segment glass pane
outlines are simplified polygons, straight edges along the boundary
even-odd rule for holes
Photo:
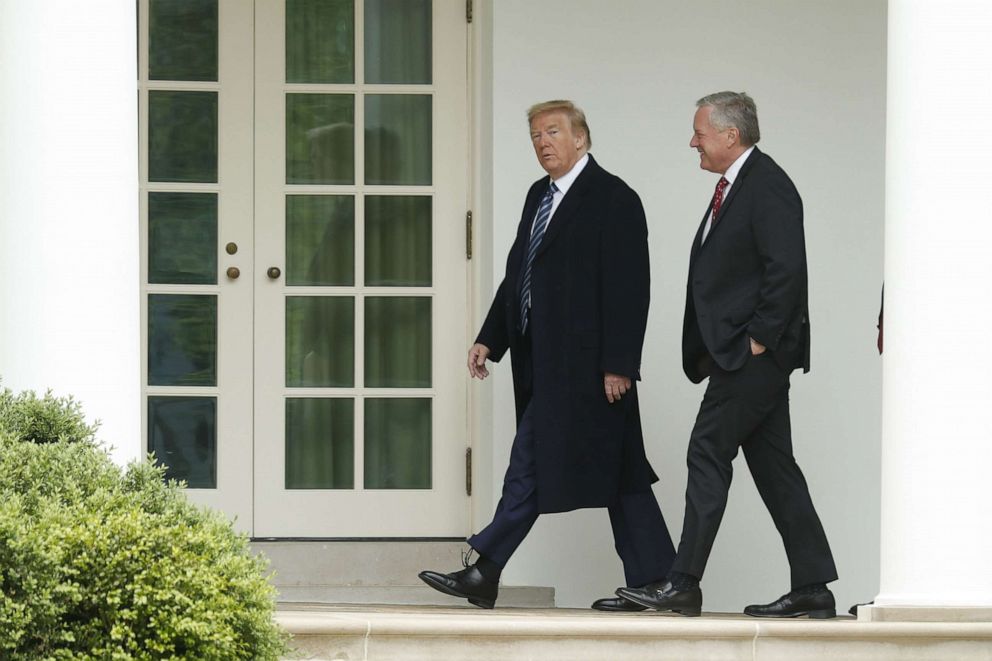
[[[217,401],[215,397],[190,397],[148,396],[148,451],[155,454],[156,461],[167,466],[166,476],[171,479],[185,480],[190,488],[216,488],[217,453],[216,448],[216,411]]]
[[[365,285],[370,286],[431,286],[432,251],[431,218],[432,198],[428,196],[366,196],[365,201]]]
[[[149,181],[162,182],[217,182],[218,122],[218,98],[216,92],[203,92],[151,90],[149,94],[148,153]]]
[[[431,0],[365,0],[365,83],[390,83],[431,84],[432,43]]]
[[[149,79],[154,80],[218,81],[218,0],[149,0]]]
[[[286,0],[286,83],[354,83],[354,0]]]
[[[148,282],[170,284],[217,284],[217,194],[150,192],[148,196],[149,249]]]
[[[290,296],[286,298],[286,387],[353,387],[354,381],[354,298],[317,296],[308,297]]]
[[[431,299],[427,297],[366,297],[365,305],[365,386],[370,387],[386,387],[407,388],[431,386]]]
[[[286,400],[286,466],[285,485],[287,489],[354,489],[354,400],[342,398],[291,398]]]
[[[190,295],[150,294],[148,300],[148,385],[181,386],[216,386],[217,346],[217,295]]]
[[[365,399],[364,485],[366,489],[431,489],[431,399],[373,399]]]
[[[349,94],[286,94],[286,175],[288,184],[354,184],[354,96]]]
[[[366,95],[365,100],[365,118],[366,124],[365,147],[365,176],[367,184],[382,185],[430,185],[432,180],[432,97],[428,95]]]
[[[350,196],[289,195],[286,199],[286,264],[288,285],[351,286],[355,283],[354,268],[354,198]]]

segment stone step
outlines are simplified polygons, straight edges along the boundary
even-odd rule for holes
[[[463,541],[271,541],[257,540],[252,542],[252,548],[270,558],[271,581],[279,593],[279,603],[372,604],[395,604],[452,606],[460,600],[440,593],[424,585],[416,575],[423,569],[454,571],[462,567],[462,553],[467,547]],[[499,606],[535,608],[554,608],[554,588],[533,586],[500,586]]]
[[[705,614],[697,619],[659,613],[605,614],[589,610],[551,609],[494,609],[418,607],[334,607],[284,608],[277,613],[277,621],[293,635],[294,658],[334,661],[498,661],[600,661],[618,659],[637,661],[668,661],[694,659],[717,661],[802,661],[820,659],[855,661],[992,661],[992,623],[865,623],[846,616],[830,620],[761,620],[738,615]]]
[[[421,583],[421,586],[374,586],[352,587],[331,586],[277,587],[279,605],[288,608],[305,608],[322,604],[377,605],[414,605],[455,607],[466,602],[462,599],[443,594]],[[554,588],[547,587],[513,586],[500,585],[498,601],[500,607],[521,608],[554,608]]]

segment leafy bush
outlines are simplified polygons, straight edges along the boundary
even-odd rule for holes
[[[41,443],[49,443],[61,440],[76,442],[95,443],[95,434],[98,428],[98,423],[91,425],[87,424],[81,405],[72,397],[55,397],[50,390],[41,399],[32,391],[26,391],[16,395],[9,389],[0,389],[0,428],[9,432],[16,439]]]
[[[163,480],[164,469],[145,461],[120,470],[105,451],[92,443],[73,442],[68,436],[41,444],[24,442],[0,426],[0,658],[16,661],[31,659],[274,659],[284,652],[286,639],[273,620],[274,591],[265,578],[265,561],[250,554],[246,537],[236,534],[224,516],[189,504],[179,484]]]

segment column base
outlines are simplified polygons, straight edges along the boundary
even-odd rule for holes
[[[992,622],[992,607],[917,606],[907,605],[865,605],[858,608],[858,621],[863,622],[937,622],[982,623]]]

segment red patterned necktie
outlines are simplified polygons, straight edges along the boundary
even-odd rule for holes
[[[711,223],[711,228],[715,225],[719,211],[722,205],[724,193],[725,189],[729,186],[729,182],[726,178],[721,177],[717,184],[713,198],[712,204]]]

